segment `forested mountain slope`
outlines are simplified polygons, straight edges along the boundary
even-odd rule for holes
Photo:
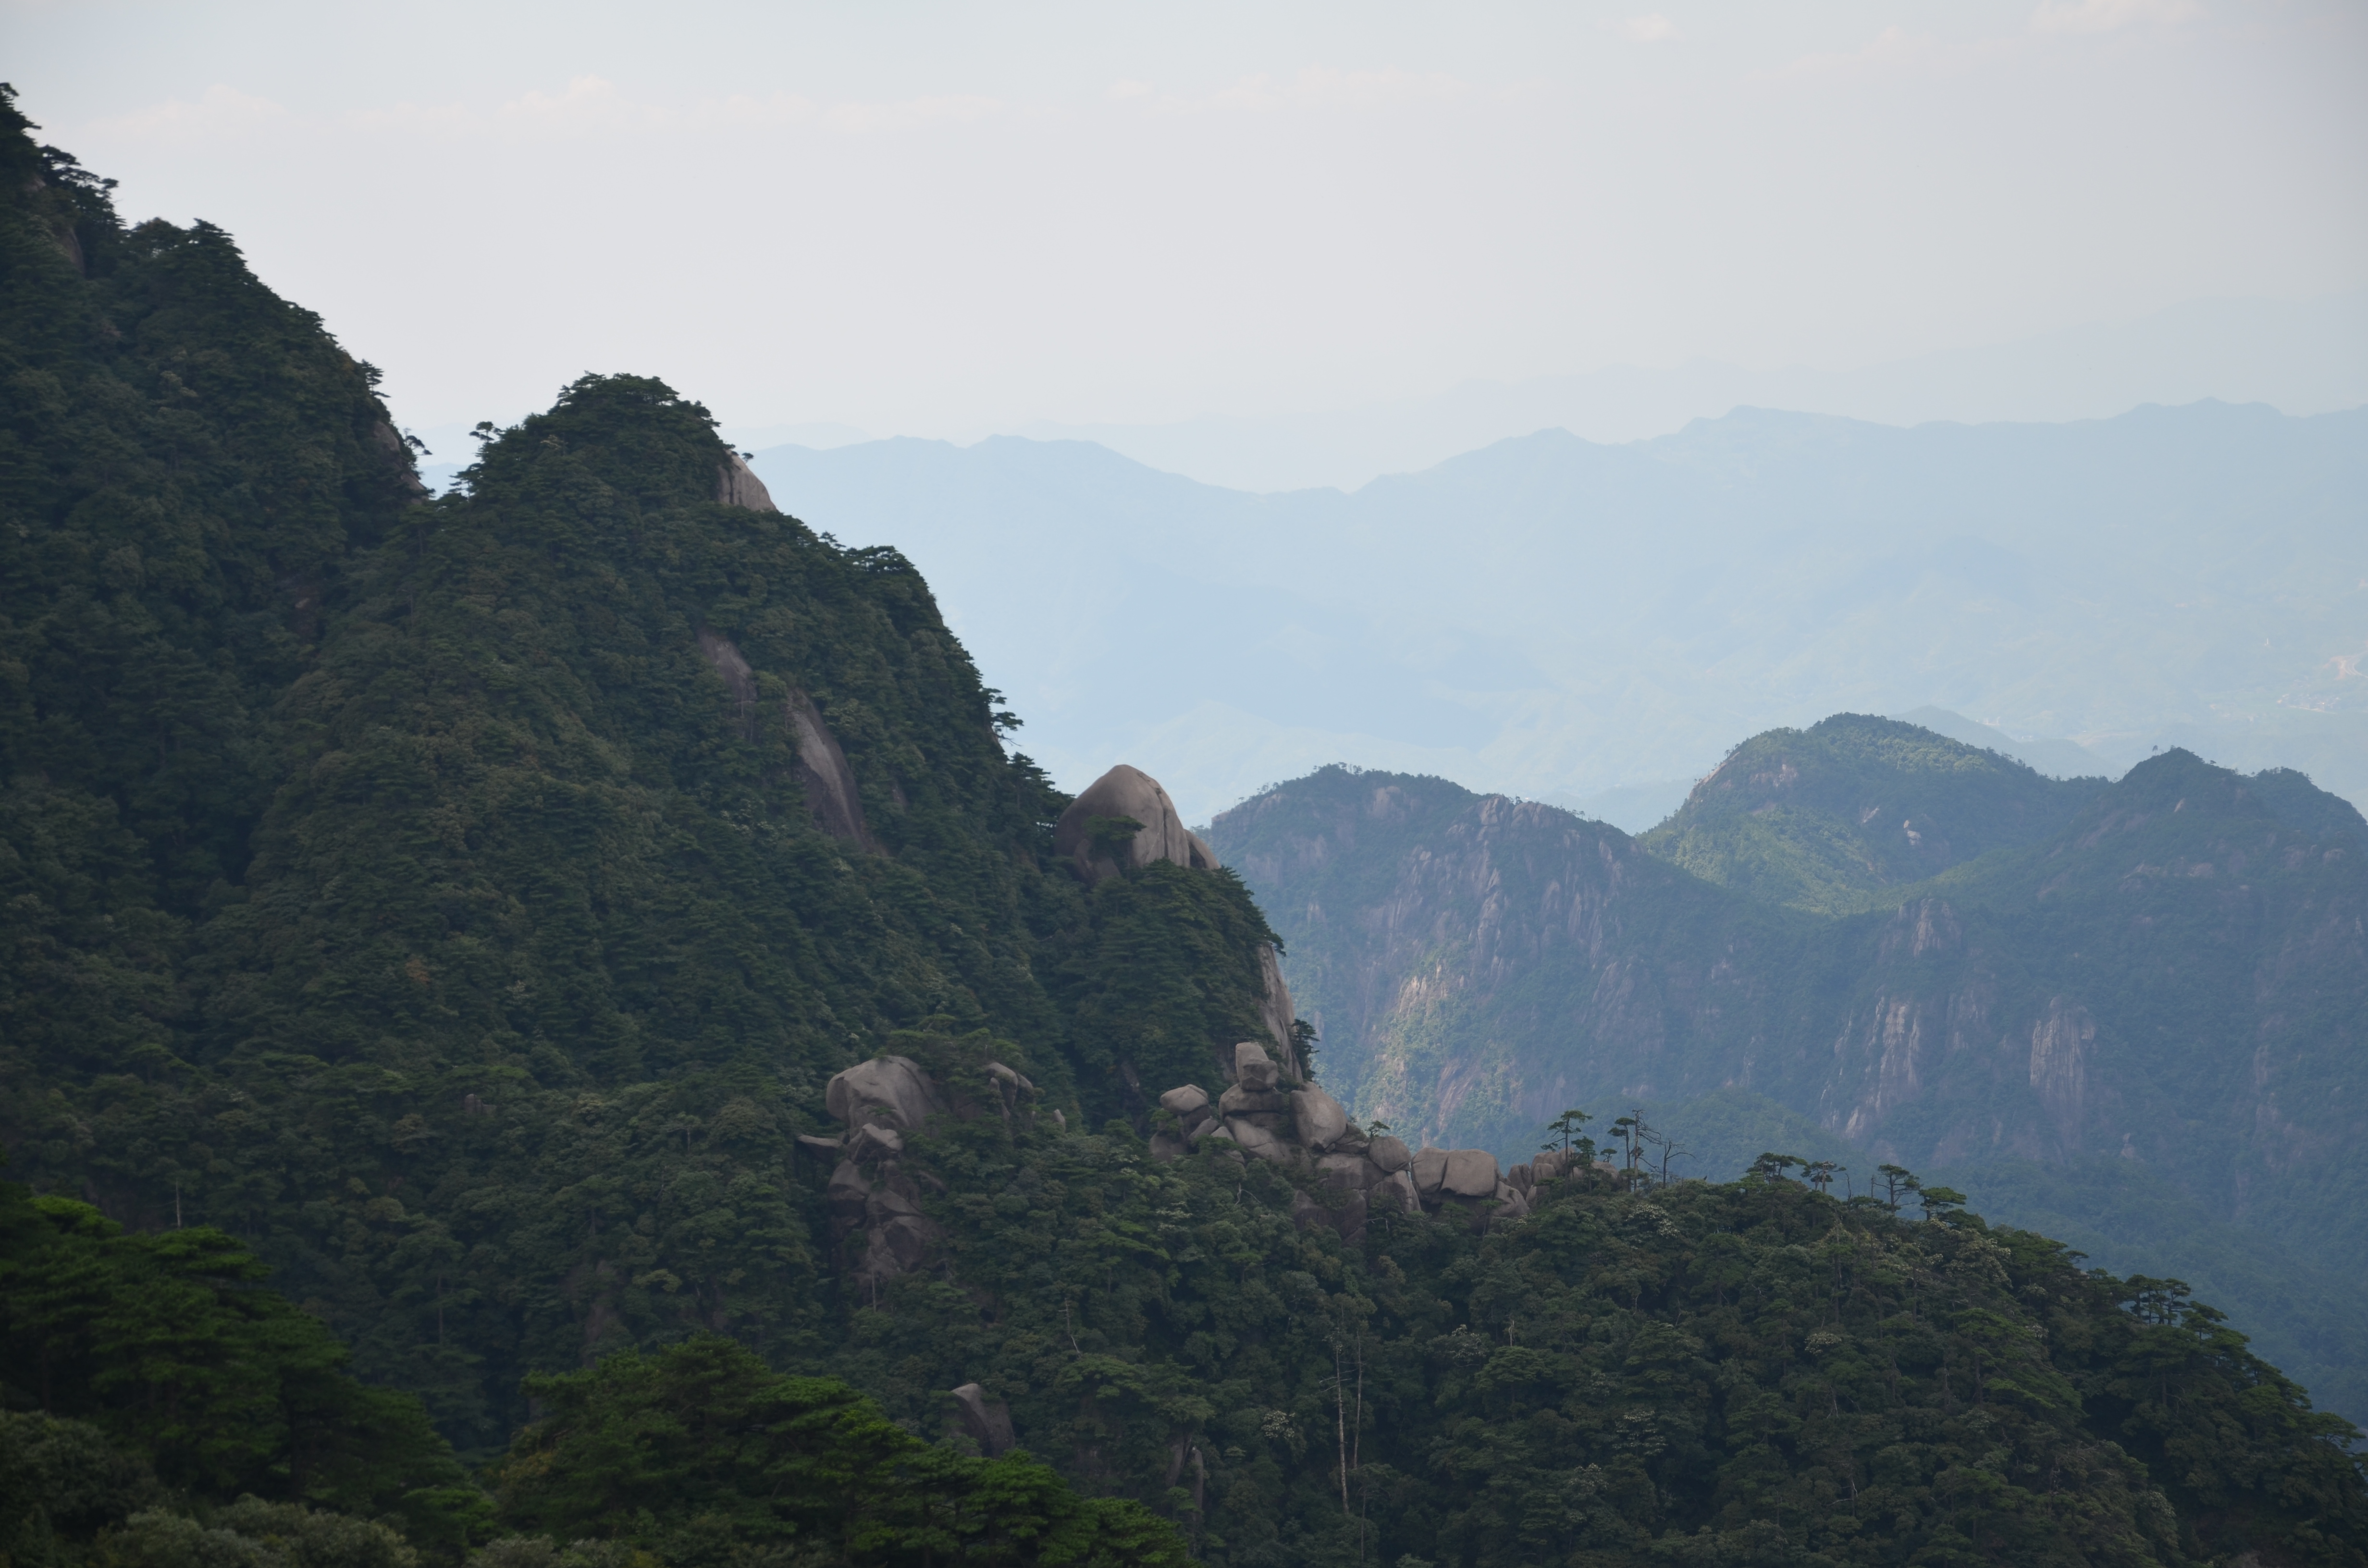
[[[2243,777],[2173,752],[2097,790],[2052,833],[1884,892],[1890,908],[1824,917],[1701,881],[1612,828],[1540,805],[1473,795],[1441,780],[1330,769],[1255,798],[1212,824],[1210,840],[1246,877],[1288,942],[1294,994],[1322,1032],[1328,1081],[1354,1110],[1436,1139],[1507,1147],[1565,1106],[1679,1105],[1720,1089],[1745,1089],[1804,1115],[1874,1162],[1961,1169],[2009,1159],[2069,1171],[2100,1158],[2141,1167],[2210,1219],[2241,1225],[2340,1279],[2368,1276],[2368,1236],[2356,1201],[2368,1141],[2357,1109],[2368,1008],[2368,835],[2345,827],[2356,815],[2294,774]],[[1851,843],[1859,798],[1797,812],[1793,838],[1775,837],[1750,811],[1723,812],[1714,778],[1660,843],[1735,864],[1776,848]],[[2021,768],[1990,769],[2003,801],[2043,783]],[[2085,1176],[2050,1201],[2054,1214],[2085,1213],[2078,1188],[2108,1189]],[[2361,1347],[2348,1340],[2307,1359],[2348,1368]]]
[[[1862,715],[1836,715],[1803,731],[1772,731],[1746,741],[1701,782],[1672,818],[1639,838],[1646,850],[1702,878],[1770,902],[1826,914],[1873,906],[1892,886],[1917,881],[1989,851],[2038,842],[2058,829],[2106,782],[2102,778],[2054,780],[2007,756],[1946,738],[1912,723]]]
[[[696,404],[646,378],[589,375],[483,448],[458,494],[425,501],[368,368],[256,281],[219,231],[117,223],[105,187],[1,125],[0,761],[0,1551],[13,1565],[755,1568],[764,1564],[1447,1562],[2367,1562],[2368,1490],[2334,1420],[2176,1289],[2088,1275],[2042,1237],[1989,1229],[1939,1193],[1906,1213],[1772,1177],[1657,1190],[1586,1162],[1510,1212],[1378,1210],[1360,1231],[1305,1160],[1246,1161],[1225,1138],[1181,1153],[1156,1092],[1223,1074],[1230,1041],[1298,1044],[1261,911],[1177,822],[1064,797],[999,736],[1011,722],[896,551],[844,548],[774,508]],[[1665,956],[1602,1016],[1661,1019],[1672,1060],[1707,1061],[1685,1029],[1701,994],[1736,997],[1737,1019],[1833,980],[1736,981],[1734,955],[1802,953],[1808,917],[1718,890],[1599,829],[1523,812],[1617,897],[1577,888],[1599,947],[1652,923],[1727,958]],[[849,1096],[857,1078],[910,1090],[894,1123]]]
[[[268,294],[218,231],[116,227],[101,187],[35,155],[19,130],[7,235],[12,418],[0,489],[0,672],[6,675],[0,1121],[17,1178],[85,1198],[135,1228],[210,1222],[245,1238],[349,1343],[363,1375],[414,1390],[465,1448],[499,1449],[522,1414],[525,1372],[697,1327],[732,1332],[775,1358],[815,1348],[830,1294],[792,1166],[795,1133],[821,1120],[823,1081],[899,1027],[931,1018],[995,1031],[1075,1116],[1139,1109],[1127,1080],[1205,1073],[1211,1046],[1260,1031],[1263,923],[1229,874],[1150,875],[1092,895],[1053,859],[1049,824],[1065,801],[998,742],[993,701],[913,572],[892,550],[843,551],[746,495],[705,412],[652,381],[587,377],[546,415],[489,437],[464,494],[425,504],[370,377],[308,315]]]

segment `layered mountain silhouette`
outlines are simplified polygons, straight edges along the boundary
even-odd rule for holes
[[[839,539],[896,546],[926,574],[984,671],[1026,714],[1028,748],[1073,790],[1122,754],[1161,778],[1190,821],[1337,758],[1565,803],[1596,801],[1614,788],[1700,778],[1741,736],[1845,710],[1898,715],[1934,706],[2019,735],[2067,737],[2088,750],[2038,758],[2053,772],[2112,774],[2171,746],[2244,770],[2293,766],[2358,803],[2368,797],[2368,683],[2356,608],[2368,570],[2356,498],[2368,485],[2368,410],[2293,419],[2268,408],[2204,403],[2070,425],[1888,426],[1748,407],[1655,439],[1608,447],[1547,429],[1360,487],[1258,496],[1200,484],[1083,442],[901,440],[760,452],[754,463],[782,505]]]
[[[2056,1240],[1988,1222],[1939,1181],[1877,1198],[1777,1160],[1722,1186],[1664,1181],[1557,1114],[1592,1085],[1677,1096],[1728,1084],[1730,1124],[1779,1114],[1917,1160],[2013,1151],[2047,1172],[2123,1138],[2128,1167],[2180,1171],[2183,1200],[2344,1252],[2359,911],[2358,818],[2295,776],[2243,778],[2176,753],[2111,786],[2055,784],[1904,727],[1855,719],[1762,745],[1679,836],[1712,882],[1598,824],[1427,780],[1331,772],[1261,798],[1201,835],[1155,773],[1106,754],[1075,797],[1009,744],[1015,722],[908,556],[808,527],[789,487],[742,466],[699,403],[647,376],[589,374],[482,445],[452,492],[429,499],[369,366],[256,279],[220,229],[120,222],[106,183],[45,146],[0,92],[0,1556],[12,1562],[646,1565],[1448,1563],[2361,1561],[2368,1491],[2352,1435],[2182,1284],[2090,1273]],[[1026,608],[1048,623],[1138,602],[1115,546],[1039,571]],[[1260,885],[1331,1039],[1297,1016]],[[1393,1107],[1406,1136],[1349,1118],[1353,1096]]]
[[[1243,873],[1289,946],[1291,985],[1321,1036],[1326,1080],[1353,1111],[1431,1138],[1521,1151],[1531,1129],[1566,1107],[1678,1106],[1738,1092],[1814,1126],[1855,1164],[2058,1172],[2020,1199],[2092,1224],[2118,1184],[2142,1172],[2180,1212],[2242,1228],[2331,1278],[2368,1278],[2368,1221],[2352,1198],[2368,1169],[2361,1030],[2368,1013],[2368,835],[2356,810],[2290,771],[2245,776],[2176,750],[2139,765],[2120,781],[2049,779],[2013,761],[1891,720],[1847,716],[1747,741],[1665,825],[1640,839],[1547,805],[1475,794],[1438,779],[1329,767],[1218,815],[1206,836]]]

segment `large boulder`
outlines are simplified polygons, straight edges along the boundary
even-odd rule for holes
[[[1007,1403],[988,1398],[981,1385],[972,1381],[951,1391],[949,1396],[955,1407],[955,1416],[962,1430],[987,1457],[998,1457],[1014,1448],[1018,1441]]]
[[[777,511],[766,487],[737,451],[728,451],[719,471],[716,498],[720,504],[767,512]]]
[[[1248,1091],[1262,1092],[1274,1090],[1279,1080],[1276,1063],[1261,1045],[1254,1041],[1244,1041],[1236,1044],[1234,1050],[1235,1068],[1237,1086]]]
[[[1348,1130],[1349,1120],[1346,1111],[1332,1096],[1320,1088],[1311,1085],[1292,1092],[1289,1099],[1294,1115],[1299,1142],[1307,1148],[1320,1152],[1329,1150]]]
[[[1496,1192],[1497,1206],[1492,1217],[1496,1221],[1508,1223],[1527,1216],[1531,1210],[1526,1195],[1509,1183],[1500,1182]]]
[[[1436,1194],[1440,1189],[1448,1159],[1448,1152],[1427,1145],[1414,1152],[1409,1167],[1412,1182],[1419,1192],[1427,1196]]]
[[[882,1056],[843,1070],[828,1081],[825,1103],[831,1115],[853,1126],[883,1119],[903,1130],[918,1129],[929,1116],[943,1110],[933,1083],[916,1063],[905,1057]]]
[[[1164,1092],[1159,1097],[1159,1105],[1165,1109],[1180,1118],[1189,1118],[1210,1104],[1208,1094],[1197,1085],[1187,1085]]]
[[[1293,1109],[1291,1096],[1276,1090],[1253,1090],[1237,1084],[1228,1087],[1219,1100],[1219,1113],[1227,1117],[1250,1113],[1288,1114]]]
[[[1220,863],[1213,850],[1185,827],[1171,800],[1157,781],[1137,768],[1122,764],[1113,767],[1073,801],[1055,824],[1054,852],[1069,858],[1088,884],[1163,860],[1197,869],[1215,869]],[[1141,825],[1131,833],[1119,824],[1129,820]]]
[[[1314,1162],[1319,1179],[1337,1187],[1360,1190],[1382,1178],[1383,1173],[1376,1170],[1361,1155],[1346,1153],[1331,1153],[1318,1155]]]
[[[1393,1135],[1384,1134],[1372,1139],[1366,1149],[1366,1157],[1383,1173],[1395,1173],[1406,1170],[1412,1165],[1412,1155],[1404,1142]]]
[[[1410,1214],[1420,1211],[1420,1199],[1410,1169],[1402,1169],[1388,1176],[1367,1191],[1368,1205],[1372,1208],[1395,1207],[1403,1212]]]
[[[1225,1133],[1245,1152],[1258,1158],[1280,1163],[1291,1161],[1296,1150],[1291,1142],[1246,1118],[1232,1118],[1224,1121]]]
[[[1496,1155],[1485,1150],[1462,1149],[1447,1152],[1439,1189],[1444,1194],[1472,1199],[1482,1199],[1495,1196],[1501,1183]]]

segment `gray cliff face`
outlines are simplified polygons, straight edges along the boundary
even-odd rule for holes
[[[795,756],[794,772],[816,824],[833,836],[869,853],[880,852],[863,814],[858,784],[844,752],[811,698],[798,687],[789,686],[780,712],[790,733]],[[699,632],[699,647],[732,695],[743,734],[754,740],[757,728],[756,673],[734,643],[710,631]]]
[[[2119,1156],[2147,1162],[2228,1216],[2271,1218],[2368,1172],[2368,880],[2348,828],[2300,831],[2269,812],[2247,780],[2181,756],[2135,772],[2050,842],[2007,852],[1862,915],[1819,916],[1760,903],[1656,859],[1620,831],[1544,806],[1471,794],[1445,781],[1330,769],[1248,801],[1215,820],[1209,836],[1247,880],[1285,942],[1301,1007],[1319,1029],[1325,1081],[1360,1119],[1383,1119],[1412,1140],[1524,1152],[1565,1107],[1614,1114],[1634,1101],[1678,1104],[1730,1085],[1771,1098],[1878,1158],[1925,1169],[2017,1157],[2052,1164]],[[2362,1244],[2368,1221],[2351,1214],[2338,1227]],[[2199,1118],[2227,1132],[2200,1148]]]
[[[1473,795],[1443,781],[1372,775],[1315,799],[1287,787],[1221,815],[1212,830],[1287,941],[1303,1010],[1319,1030],[1326,1078],[1357,1112],[1424,1140],[1461,1139],[1517,1150],[1560,1110],[1590,1097],[1659,1098],[1717,1085],[1725,1076],[1699,1047],[1705,1028],[1748,1047],[1770,997],[1755,969],[1720,959],[1761,938],[1751,911],[1729,911],[1714,892],[1645,855],[1622,833],[1548,806]],[[1634,939],[1640,920],[1657,924],[1671,914],[1690,916],[1718,933],[1705,952],[1656,953]]]
[[[719,470],[716,498],[719,503],[760,511],[778,511],[767,488],[737,451],[727,451],[726,458]]]

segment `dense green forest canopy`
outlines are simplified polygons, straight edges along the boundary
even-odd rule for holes
[[[1915,883],[1989,852],[2038,843],[2062,828],[2107,780],[2048,778],[2019,761],[1936,734],[1915,724],[1865,715],[1841,713],[1803,730],[1772,730],[1746,741],[1695,787],[1678,812],[1639,840],[1648,851],[1701,877],[1772,903],[1827,914],[1878,907],[1902,884]]]
[[[1309,1167],[1244,1160],[1216,1139],[1173,1163],[1150,1156],[1161,1089],[1218,1080],[1219,1049],[1260,1033],[1268,926],[1238,877],[1158,862],[1087,886],[1051,850],[1064,796],[1000,738],[996,704],[908,562],[728,499],[728,456],[705,409],[647,378],[591,375],[483,447],[456,494],[427,499],[370,368],[256,279],[218,229],[119,222],[105,184],[34,139],[9,102],[0,137],[0,1549],[9,1563],[506,1565],[1444,1562],[2360,1562],[2368,1519],[2348,1433],[2173,1283],[2093,1276],[2057,1245],[1948,1209],[1896,1212],[1772,1178],[1658,1187],[1590,1170],[1554,1185],[1520,1224],[1386,1212],[1349,1241]],[[833,1073],[891,1050],[949,1085],[1025,1074],[1044,1114],[946,1113],[904,1137],[912,1188],[939,1237],[925,1263],[860,1292],[814,1156]],[[1020,1449],[985,1453],[950,1420],[950,1389],[1008,1407]]]

